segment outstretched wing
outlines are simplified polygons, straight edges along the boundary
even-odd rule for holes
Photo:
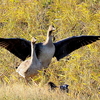
[[[58,59],[56,60],[58,60],[66,56],[73,51],[81,47],[96,41],[97,40],[99,40],[100,38],[100,36],[75,36],[73,37],[72,37],[59,41],[55,43],[54,44],[56,49],[55,52],[54,56]],[[24,60],[31,55],[31,42],[21,38],[0,38],[0,46],[6,49],[12,53],[19,58],[23,60]],[[36,44],[36,51],[37,57],[39,56],[40,48],[41,43],[37,43],[39,44]]]
[[[71,53],[73,51],[81,47],[92,43],[96,41],[96,40],[100,40],[100,36],[75,36],[68,38],[57,42],[55,43],[54,44],[56,49],[55,52],[54,56],[58,59],[56,60],[59,60],[64,57]]]
[[[0,38],[0,46],[6,49],[12,53],[19,58],[23,60],[24,60],[31,55],[31,42],[21,38]]]

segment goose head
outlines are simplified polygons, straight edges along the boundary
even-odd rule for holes
[[[51,36],[52,32],[53,30],[54,32],[55,28],[53,25],[50,25],[47,32],[48,36]]]
[[[31,41],[34,45],[36,42],[36,38],[32,37]]]

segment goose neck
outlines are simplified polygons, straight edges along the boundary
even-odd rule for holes
[[[31,41],[31,60],[32,62],[36,62],[38,60],[36,55],[35,48],[35,43],[34,45]]]

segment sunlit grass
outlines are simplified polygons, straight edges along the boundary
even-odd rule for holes
[[[86,87],[84,88],[83,89],[81,84],[81,89],[78,89],[78,91],[72,86],[70,89],[69,87],[70,91],[69,93],[65,93],[58,90],[60,89],[58,89],[55,91],[50,91],[46,83],[44,86],[38,86],[34,85],[34,84],[30,86],[26,85],[25,84],[20,82],[17,82],[12,84],[7,85],[5,84],[0,86],[0,99],[3,100],[7,100],[5,99],[10,100],[41,100],[39,99],[44,100],[67,100],[65,99],[72,100],[79,100],[77,99],[82,100],[99,100],[100,97],[98,91],[96,90],[91,89],[88,85],[87,87],[86,84],[82,84]]]
[[[49,68],[46,69],[46,73],[44,74],[41,70],[38,76],[34,77],[34,81],[38,82],[39,86],[34,86],[34,84],[30,86],[26,86],[23,79],[15,72],[15,68],[19,65],[21,61],[16,57],[3,48],[0,48],[0,99],[3,100],[58,100],[99,100],[100,96],[100,41],[97,41],[97,42],[81,48],[80,49],[73,52],[68,56],[62,59],[58,62],[57,62],[55,58],[53,58],[52,62],[49,67]],[[58,41],[64,38],[71,37],[69,36],[88,35],[100,35],[100,1],[98,0],[54,0],[56,1],[50,0],[1,0],[0,3],[0,37],[10,38],[14,38],[18,37],[23,38],[30,40],[32,36],[36,37],[37,38],[37,42],[42,42],[45,40],[46,36],[47,29],[50,24],[52,24],[56,27],[56,31],[54,33],[55,37],[56,37],[54,42]],[[65,84],[65,83],[69,85],[69,89],[70,91],[68,94],[64,93],[60,93],[59,90],[51,92],[48,91],[48,87],[45,86],[50,80],[58,85]]]

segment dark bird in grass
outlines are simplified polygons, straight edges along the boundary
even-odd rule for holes
[[[68,86],[70,86],[66,84],[58,86],[57,86],[52,82],[48,82],[48,84],[51,90],[56,90],[54,89],[59,88],[61,91],[66,92],[68,93],[69,91]]]
[[[53,90],[58,87],[52,82],[48,82],[48,84],[51,90]]]
[[[61,91],[64,91],[68,93],[69,91],[68,86],[70,85],[65,84],[60,86]]]

